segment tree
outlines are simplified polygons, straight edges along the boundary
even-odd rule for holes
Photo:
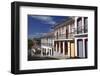
[[[28,39],[28,49],[30,50],[32,47],[34,45],[32,40]]]
[[[39,38],[34,38],[33,41],[35,41],[36,45],[41,45],[41,39]]]

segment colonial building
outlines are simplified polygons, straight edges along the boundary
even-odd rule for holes
[[[88,18],[86,17],[68,17],[68,19],[63,21],[63,22],[57,24],[53,27],[53,31],[49,33],[48,33],[41,38],[41,55],[44,56],[50,56],[58,58],[87,58],[88,46]]]
[[[75,50],[77,50],[76,55],[78,56],[76,57],[85,58],[87,57],[88,47],[88,18],[86,17],[75,17],[75,36],[74,34],[75,40]]]
[[[74,25],[75,27],[74,23],[75,23],[74,17],[71,17],[69,18],[63,22],[58,24],[54,27],[54,34],[55,36],[54,43],[55,50],[58,54],[59,52],[59,55],[66,58],[75,57],[77,56],[75,49],[74,35]]]
[[[88,25],[88,18],[86,17],[71,17],[69,18],[63,22],[58,24],[54,27],[54,33],[55,37],[54,42],[54,52],[55,50],[58,54],[59,52],[59,55],[64,57],[67,58],[74,58],[78,57],[81,58],[85,58],[87,57],[87,53],[88,47],[87,48],[88,44],[88,35],[87,31],[88,33],[88,27],[87,29]]]
[[[54,44],[54,36],[53,32],[49,32],[51,33],[46,33],[41,39],[41,55],[44,56],[53,56],[53,52],[54,52],[53,48]]]

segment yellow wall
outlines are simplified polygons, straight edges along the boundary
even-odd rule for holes
[[[71,44],[71,57],[75,57],[75,46],[74,42],[72,43]]]
[[[75,43],[73,42],[68,42],[68,57],[75,57]]]

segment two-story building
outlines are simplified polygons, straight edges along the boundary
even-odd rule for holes
[[[75,40],[75,50],[77,50],[77,52],[76,53],[77,57],[82,58],[87,58],[88,48],[88,18],[86,17],[75,17],[75,36],[74,34]]]
[[[64,56],[65,58],[76,57],[77,56],[75,52],[76,52],[75,49],[74,35],[74,25],[75,27],[74,23],[75,23],[74,17],[71,17],[69,18],[63,22],[58,24],[54,27],[54,33],[55,37],[54,42],[55,51],[58,53],[59,53],[60,56]]]
[[[41,55],[44,56],[50,56],[58,58],[62,57],[60,58],[87,58],[88,48],[88,18],[86,17],[80,17],[72,16],[74,17],[70,17],[65,20],[62,22],[57,24],[53,27],[53,31],[44,35],[41,39]]]
[[[85,58],[87,57],[88,43],[88,18],[86,17],[68,17],[70,18],[61,23],[57,24],[54,28],[54,37],[55,35],[54,44],[54,52],[55,50],[58,54],[59,53],[60,56],[64,56],[66,58],[78,58],[76,57],[81,58]]]
[[[54,36],[53,32],[49,32],[51,33],[47,33],[42,37],[41,38],[41,56],[53,56],[53,52],[54,40]]]

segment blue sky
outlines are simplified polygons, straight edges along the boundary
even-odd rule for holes
[[[51,16],[37,15],[28,15],[28,38],[39,37],[43,35],[43,34],[51,31],[52,30],[51,27],[60,22],[63,21],[63,20],[68,18],[68,16]]]

